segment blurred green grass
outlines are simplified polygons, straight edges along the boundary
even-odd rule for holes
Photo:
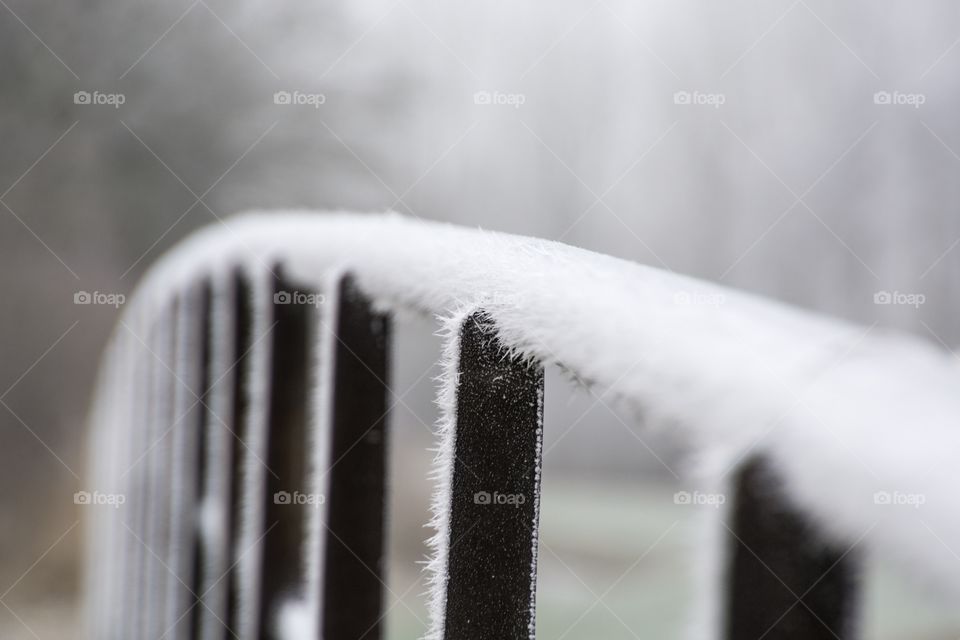
[[[652,482],[634,486],[594,481],[551,471],[545,474],[541,512],[541,541],[539,559],[537,637],[543,640],[627,640],[639,638],[687,638],[696,578],[691,570],[699,526],[703,524],[694,507],[673,504],[674,485]],[[427,519],[430,485],[421,472],[427,462],[425,453],[411,453],[393,488],[388,588],[385,598],[387,640],[415,640],[425,633],[427,620],[424,578],[421,569],[426,549],[422,542],[430,532],[421,525]],[[960,637],[960,610],[936,603],[904,582],[883,562],[870,561],[864,571],[862,639],[869,640],[955,640]],[[5,601],[11,609],[0,609],[0,637],[4,640],[43,640],[77,636],[79,614],[76,602],[60,596],[46,600],[29,591],[20,597],[15,590]]]
[[[575,479],[553,480],[545,477],[541,513],[541,542],[539,558],[537,637],[543,640],[579,640],[689,637],[691,606],[695,587],[691,552],[701,521],[690,508],[672,503],[675,486],[655,483],[638,488]],[[960,611],[936,604],[908,586],[885,564],[869,561],[864,571],[862,637],[868,640],[956,640],[960,635]],[[427,619],[423,582],[418,573],[419,565],[392,563],[390,588],[402,601],[388,593],[387,637],[391,640],[412,640],[422,637]]]

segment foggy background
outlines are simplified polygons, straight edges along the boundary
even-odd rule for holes
[[[86,479],[84,419],[100,353],[120,312],[110,306],[73,304],[78,291],[128,295],[145,269],[185,234],[245,209],[291,207],[383,211],[547,238],[756,292],[867,325],[906,329],[950,348],[959,342],[960,132],[960,8],[954,2],[700,1],[431,2],[424,0],[325,2],[85,0],[66,4],[0,0],[0,332],[0,551],[0,638],[57,638],[74,619],[84,514],[71,498]],[[679,485],[675,454],[585,391],[574,394],[551,373],[548,398],[539,625],[541,638],[628,638],[657,629],[675,637],[687,592],[673,572],[684,553],[670,521],[692,528],[692,520],[668,500]],[[394,414],[396,494],[394,502],[391,637],[413,637],[424,629],[418,570],[430,486],[426,482],[437,344],[429,321],[400,320],[395,384],[404,401]],[[870,638],[956,638],[959,620],[880,575],[870,595]],[[604,596],[642,552],[656,550]]]

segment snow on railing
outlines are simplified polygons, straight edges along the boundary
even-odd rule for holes
[[[919,341],[840,323],[681,276],[545,241],[410,220],[399,216],[316,215],[305,212],[241,217],[195,235],[153,267],[130,303],[107,351],[92,416],[92,457],[99,490],[125,494],[128,500],[92,522],[87,595],[90,638],[381,638],[390,320],[393,310],[410,309],[441,316],[446,342],[434,503],[429,639],[534,637],[544,366],[558,364],[642,418],[646,428],[678,431],[698,460],[695,472],[702,482],[716,482],[737,466],[735,505],[709,563],[726,569],[697,614],[723,621],[703,635],[753,639],[850,637],[856,618],[855,560],[864,552],[881,552],[950,595],[960,593],[960,577],[931,539],[960,541],[956,455],[960,448],[960,372],[951,357]],[[922,516],[876,505],[886,491],[925,496]],[[517,509],[485,509],[485,500],[514,498]]]

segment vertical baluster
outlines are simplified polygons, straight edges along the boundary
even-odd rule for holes
[[[315,511],[311,534],[308,603],[319,610],[319,637],[335,640],[378,640],[382,635],[382,594],[385,575],[384,545],[388,375],[389,371],[389,318],[374,311],[370,302],[360,292],[349,275],[335,280],[325,301],[326,313],[320,343],[322,366],[318,422],[313,434],[312,490],[325,497],[323,507]]]
[[[843,550],[826,545],[810,523],[779,495],[775,476],[761,460],[754,460],[744,466],[739,475],[730,544],[732,548],[726,637],[732,640],[834,640],[854,637],[855,597],[855,560]]]
[[[112,557],[110,563],[115,569],[108,594],[110,601],[105,605],[111,609],[108,619],[110,623],[109,633],[98,635],[109,640],[121,640],[132,626],[131,617],[135,607],[132,601],[132,591],[134,559],[132,555],[136,543],[127,528],[133,525],[143,494],[134,490],[127,469],[141,452],[137,445],[143,438],[144,424],[134,419],[134,415],[143,416],[144,392],[147,386],[145,368],[149,361],[145,353],[141,355],[141,346],[130,333],[125,331],[121,340],[121,356],[122,364],[119,370],[122,382],[118,382],[119,394],[122,399],[118,404],[111,433],[117,434],[120,457],[109,462],[115,480],[114,491],[124,496],[124,504],[114,516],[116,530],[107,551]]]
[[[161,557],[166,553],[162,574],[164,609],[162,619],[164,637],[173,640],[190,637],[197,611],[193,604],[198,584],[196,579],[197,513],[199,498],[202,432],[204,428],[204,399],[209,351],[206,328],[209,321],[210,291],[208,282],[189,286],[182,294],[177,314],[175,350],[173,364],[174,389],[172,407],[172,418],[166,438],[169,442],[167,480],[162,488],[163,502],[154,503],[154,508],[165,504],[167,530],[166,549],[153,549]]]
[[[239,382],[243,407],[240,423],[242,446],[233,450],[240,455],[235,458],[235,476],[238,480],[234,493],[234,503],[238,520],[238,535],[232,559],[236,563],[231,573],[230,616],[235,625],[231,625],[240,640],[260,640],[260,579],[265,541],[265,507],[268,471],[267,466],[267,437],[269,416],[270,369],[274,335],[278,330],[273,317],[273,281],[260,274],[252,274],[242,280],[249,285],[241,302],[249,307],[250,327],[250,345],[246,360],[246,370]]]
[[[292,283],[284,276],[279,266],[273,270],[277,274],[271,296],[274,327],[270,337],[272,355],[269,370],[269,385],[268,433],[264,459],[267,469],[265,491],[259,496],[252,496],[263,504],[265,532],[260,572],[258,639],[278,638],[279,613],[292,601],[301,597],[306,578],[303,556],[310,505],[298,500],[299,495],[306,493],[308,398],[312,373],[312,348],[316,327],[316,307],[299,298],[317,295]]]
[[[150,346],[145,347],[140,357],[148,362],[148,387],[141,398],[146,411],[145,418],[130,426],[133,430],[142,434],[142,456],[132,462],[129,474],[133,484],[143,484],[136,506],[136,523],[131,531],[134,565],[129,576],[135,589],[135,602],[132,614],[136,626],[128,637],[159,637],[167,630],[163,616],[165,612],[164,586],[167,572],[162,563],[168,540],[169,513],[167,508],[168,486],[170,479],[170,456],[169,431],[173,423],[173,402],[175,382],[172,370],[175,350],[176,329],[179,301],[175,299],[159,313],[148,338]]]
[[[222,630],[216,624],[209,640],[236,637],[243,638],[244,620],[239,608],[244,602],[243,568],[247,553],[244,521],[242,515],[246,485],[245,456],[252,440],[250,430],[254,420],[251,409],[253,383],[252,378],[257,353],[267,336],[255,334],[256,323],[254,311],[255,287],[242,269],[237,268],[233,276],[234,288],[232,292],[234,332],[233,352],[235,356],[232,371],[232,396],[231,411],[235,427],[228,451],[229,459],[224,461],[228,478],[225,523],[225,536],[227,543],[228,572],[225,578],[220,573],[216,579],[225,582],[227,587]],[[260,330],[268,330],[264,322]]]
[[[203,471],[203,491],[199,516],[202,560],[199,564],[201,575],[199,584],[204,606],[198,606],[199,624],[198,636],[204,640],[223,640],[236,634],[233,612],[235,603],[236,573],[231,570],[235,558],[238,534],[236,522],[240,507],[240,474],[236,462],[240,457],[243,440],[242,426],[244,419],[245,395],[241,385],[248,371],[247,353],[250,348],[250,323],[249,286],[239,271],[218,278],[214,285],[208,340],[211,348],[207,408],[206,444],[204,450],[206,461]]]
[[[481,312],[468,316],[460,328],[459,375],[456,398],[456,426],[450,502],[444,637],[450,640],[502,640],[534,637],[537,545],[542,437],[543,367],[506,355],[496,337],[494,325]]]
[[[100,393],[92,420],[93,429],[90,452],[93,461],[92,470],[96,478],[94,486],[81,488],[88,491],[97,490],[116,496],[123,495],[123,502],[102,515],[93,514],[90,533],[87,543],[90,551],[91,565],[97,570],[88,570],[85,575],[84,594],[87,598],[87,636],[114,640],[122,634],[124,586],[126,558],[120,551],[128,535],[122,523],[130,521],[130,509],[127,496],[120,477],[129,461],[129,417],[131,377],[131,351],[127,334],[118,334],[111,339],[106,369],[97,383]]]
[[[145,611],[143,600],[145,576],[145,554],[137,538],[144,535],[150,484],[150,448],[154,417],[152,398],[155,394],[155,379],[159,365],[150,353],[159,344],[149,336],[142,338],[132,332],[141,328],[134,324],[134,329],[126,328],[129,337],[127,343],[131,356],[127,412],[120,427],[128,433],[127,454],[119,474],[128,506],[125,520],[121,523],[122,533],[119,551],[123,558],[123,573],[120,579],[121,602],[120,606],[121,626],[115,633],[116,638],[140,637]],[[163,321],[158,317],[158,325]]]

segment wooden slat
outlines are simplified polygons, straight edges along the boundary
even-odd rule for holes
[[[534,638],[539,485],[542,442],[543,368],[506,355],[496,337],[494,325],[480,312],[466,318],[460,330],[459,375],[456,403],[456,429],[450,513],[448,568],[444,637],[450,640],[492,640]]]
[[[779,496],[776,478],[761,460],[753,460],[741,470],[738,480],[730,544],[732,551],[730,569],[725,638],[733,640],[830,640],[854,638],[855,629],[856,599],[855,558],[845,550],[827,546],[810,522]]]

